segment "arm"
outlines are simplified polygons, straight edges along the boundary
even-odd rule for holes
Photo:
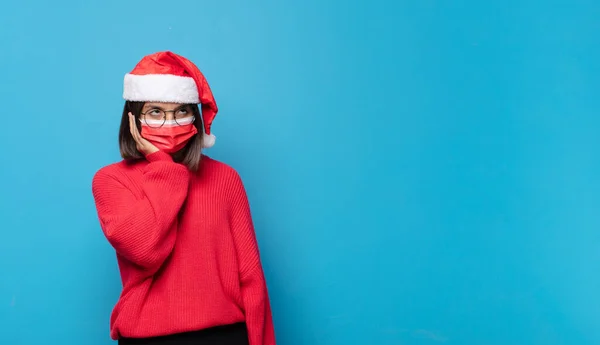
[[[250,345],[275,345],[275,337],[269,298],[261,263],[247,196],[239,175],[235,173],[229,187],[232,194],[231,200],[230,221],[238,257],[240,281],[243,304],[249,336]]]
[[[185,166],[175,163],[169,155],[160,151],[147,156],[149,163],[144,169],[141,184],[142,197],[137,197],[114,176],[99,171],[94,177],[92,184],[92,189],[102,230],[109,242],[115,249],[118,254],[133,263],[147,270],[156,271],[172,251],[176,236],[175,227],[178,213],[187,195],[189,180],[189,172]],[[168,197],[161,195],[168,193]]]

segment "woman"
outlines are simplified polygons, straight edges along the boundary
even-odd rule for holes
[[[201,154],[201,148],[214,145],[214,137],[210,132],[212,122],[218,110],[211,91],[203,75],[192,62],[171,52],[159,52],[143,58],[130,73],[125,75],[123,96],[126,100],[122,116],[119,137],[120,149],[123,160],[100,169],[93,178],[92,189],[101,227],[108,241],[115,248],[123,286],[123,290],[111,316],[111,339],[119,339],[119,344],[233,344],[267,345],[276,344],[267,290],[261,264],[247,197],[240,177],[231,167]]]

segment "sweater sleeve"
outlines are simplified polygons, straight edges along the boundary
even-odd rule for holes
[[[143,268],[154,272],[159,268],[172,251],[176,237],[176,223],[178,213],[187,195],[190,175],[185,166],[174,162],[168,154],[160,151],[147,156],[149,164],[144,167],[142,180],[138,182],[140,190],[134,194],[115,174],[101,170],[94,176],[92,183],[92,190],[101,227],[106,237],[118,254],[134,264]]]
[[[248,199],[242,182],[238,174],[234,173],[230,188],[232,197],[230,213],[230,221],[236,248],[239,264],[239,273],[242,298],[249,338],[249,345],[276,345],[269,298],[263,270],[261,265],[259,251],[254,230]]]

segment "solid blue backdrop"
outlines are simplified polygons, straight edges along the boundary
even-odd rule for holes
[[[405,344],[494,345],[596,345],[600,343],[600,237],[599,147],[600,5],[597,1],[341,1],[155,1],[3,2],[0,6],[0,55],[2,110],[0,189],[0,335],[2,344],[109,345],[109,315],[121,289],[115,257],[98,226],[90,185],[95,170],[119,159],[117,143],[123,77],[143,55],[170,49],[192,59],[203,70],[221,107],[213,128],[218,140],[208,154],[237,168],[247,185],[271,298],[279,345]]]

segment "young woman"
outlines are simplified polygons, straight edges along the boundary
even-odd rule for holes
[[[239,175],[229,166],[203,155],[200,149],[214,145],[214,137],[210,132],[212,122],[218,110],[211,91],[203,75],[191,61],[171,52],[160,52],[144,57],[125,78],[123,95],[125,102],[119,135],[120,150],[123,160],[100,169],[93,178],[92,188],[101,228],[108,241],[115,249],[123,286],[123,290],[111,316],[111,337],[121,345],[134,344],[225,344],[274,345],[275,341],[270,305],[246,193]]]

